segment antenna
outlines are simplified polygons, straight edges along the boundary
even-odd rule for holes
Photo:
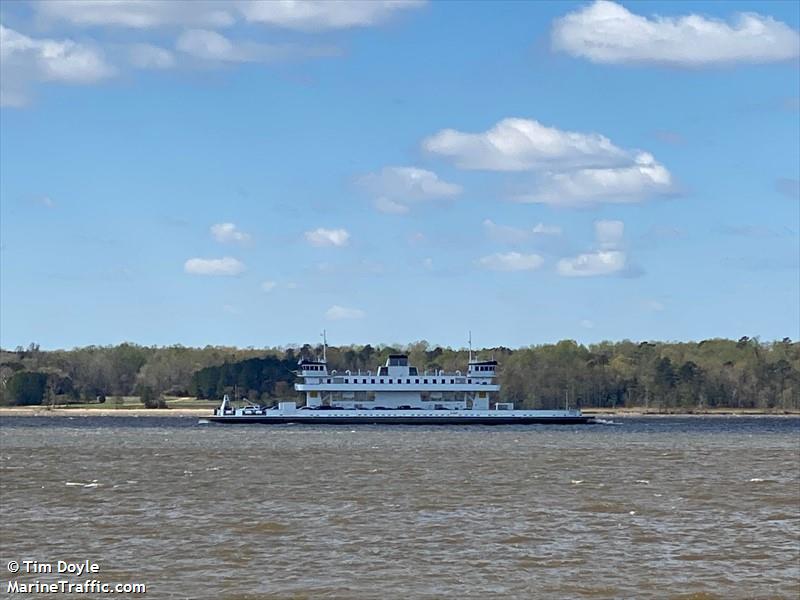
[[[326,362],[326,351],[327,347],[326,330],[323,330],[322,335],[321,333],[323,340],[323,356],[322,358],[323,362]]]
[[[473,358],[472,349],[472,344],[471,329],[469,332],[468,345],[469,343],[469,362],[472,362]]]

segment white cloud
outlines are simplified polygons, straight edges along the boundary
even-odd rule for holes
[[[624,233],[624,222],[617,220],[596,220],[594,224],[595,238],[597,247],[596,251],[580,254],[576,256],[559,260],[557,264],[557,271],[560,275],[572,277],[609,275],[626,273],[630,275],[637,273],[638,269],[629,267],[626,253],[621,249]]]
[[[382,212],[397,214],[407,213],[411,202],[453,197],[458,195],[463,191],[461,186],[441,180],[436,173],[419,168],[391,166],[387,167],[376,173],[370,173],[361,177],[357,181],[358,185],[376,198],[376,208]]]
[[[604,0],[599,0],[590,5],[568,14],[554,22],[552,33],[552,48],[598,63],[652,63],[683,67],[695,67],[737,63],[760,63],[778,61],[794,58],[800,54],[800,35],[789,26],[770,17],[752,13],[737,13],[730,23],[694,14],[677,17],[657,16],[650,18],[634,14],[619,4]]]
[[[557,270],[560,275],[570,277],[593,276],[609,275],[621,272],[625,269],[626,263],[626,256],[624,252],[615,250],[601,250],[591,253],[581,254],[572,258],[565,258],[558,261],[557,266]]]
[[[349,232],[344,229],[334,229],[318,228],[314,230],[305,232],[304,237],[311,245],[320,247],[323,246],[334,246],[339,247],[346,246],[349,242],[350,236]]]
[[[615,168],[596,168],[544,174],[541,178],[536,193],[518,196],[516,200],[521,202],[540,203],[558,206],[585,206],[603,203],[635,203],[656,195],[665,195],[675,192],[671,173],[648,153],[639,153],[633,165]]]
[[[34,6],[38,16],[44,21],[61,21],[80,26],[112,26],[142,29],[166,26],[208,27],[222,27],[232,25],[236,19],[231,11],[236,4],[225,1],[189,0],[51,0],[35,2]]]
[[[628,154],[610,142],[608,138],[595,133],[582,133],[565,131],[542,125],[539,121],[517,118],[506,118],[484,133],[465,133],[451,129],[442,130],[424,140],[422,144],[426,151],[449,158],[460,168],[499,171],[520,171],[547,168],[570,168],[618,166],[630,161]]]
[[[580,321],[580,325],[585,328],[590,329],[594,328],[594,322],[590,320],[586,319]]]
[[[434,266],[434,262],[432,258],[428,257],[427,257],[422,260],[422,265],[424,269],[429,270],[433,270]]]
[[[167,69],[172,68],[177,64],[173,53],[165,49],[150,44],[140,43],[131,46],[128,52],[130,61],[133,66],[143,69]]]
[[[241,3],[240,10],[248,21],[274,26],[303,31],[314,31],[369,26],[383,22],[398,11],[418,7],[424,4],[424,0],[341,0],[337,1],[303,0],[275,0],[268,2],[254,0]]]
[[[251,236],[248,234],[238,229],[234,223],[220,223],[219,224],[215,224],[210,227],[210,233],[215,240],[222,243],[227,243],[232,242],[246,244],[251,240]]]
[[[278,282],[266,280],[268,281],[263,281],[260,286],[262,290],[263,291],[268,293],[275,289],[276,285],[277,287],[277,283]]]
[[[187,260],[184,265],[184,271],[190,274],[199,275],[222,276],[234,276],[243,272],[246,268],[244,264],[235,258],[227,257],[217,259],[192,258]]]
[[[650,300],[646,302],[646,307],[650,310],[657,312],[663,311],[665,309],[665,305],[661,302],[656,300]]]
[[[99,49],[67,39],[59,40],[43,38],[35,39],[0,25],[0,69],[3,75],[0,84],[0,104],[7,106],[22,106],[27,102],[28,89],[33,83],[49,81],[73,84],[90,84],[115,75],[115,69],[108,63]]]
[[[490,219],[483,220],[483,225],[489,237],[496,241],[504,243],[513,244],[521,243],[527,240],[531,237],[532,232],[528,231],[524,229],[510,226],[496,224]]]
[[[489,237],[496,241],[509,244],[520,244],[530,240],[538,236],[556,236],[562,234],[562,229],[557,226],[539,223],[530,229],[497,224],[489,219],[484,219],[483,225]]]
[[[477,262],[478,265],[487,269],[499,271],[510,271],[533,270],[538,269],[542,265],[544,261],[542,257],[536,254],[523,254],[516,252],[511,252],[507,253],[497,253],[480,258]]]
[[[385,197],[381,197],[375,200],[375,206],[378,211],[388,214],[404,214],[408,213],[410,209],[408,205],[402,204]]]
[[[533,234],[548,235],[562,235],[562,229],[560,226],[550,225],[546,225],[542,223],[539,223],[533,227]]]
[[[599,220],[594,222],[595,236],[600,248],[607,250],[617,248],[621,242],[624,234],[624,222],[617,220]]]
[[[325,312],[325,317],[330,320],[359,319],[365,317],[366,313],[362,310],[354,308],[348,308],[337,305],[333,305]]]
[[[232,40],[215,31],[203,29],[193,29],[183,32],[176,41],[176,49],[197,59],[215,62],[232,63],[270,63],[295,59],[328,57],[341,55],[340,49],[332,46],[308,46],[293,44],[267,44],[249,41]]]
[[[397,12],[425,5],[425,0],[340,0],[332,1],[310,0],[240,0],[235,2],[227,0],[46,0],[34,3],[37,16],[44,21],[60,21],[79,26],[114,26],[140,29],[175,26],[209,28],[227,27],[242,19],[271,26],[303,31],[314,31],[376,25],[386,21]]]

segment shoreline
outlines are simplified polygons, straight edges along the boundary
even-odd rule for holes
[[[201,418],[213,415],[213,408],[168,408],[164,409],[128,408],[119,409],[109,408],[54,408],[50,409],[42,407],[0,407],[0,418],[9,417],[123,417],[192,417]],[[800,411],[768,411],[753,409],[713,409],[702,411],[662,412],[643,408],[625,408],[614,410],[595,408],[581,409],[584,415],[600,417],[644,417],[648,418],[671,417],[729,417],[733,416],[786,417],[800,417]]]

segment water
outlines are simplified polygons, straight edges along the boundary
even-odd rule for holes
[[[10,418],[0,419],[0,501],[0,584],[6,593],[8,560],[95,561],[101,570],[94,578],[107,582],[144,582],[149,588],[145,597],[242,599],[283,598],[638,598],[797,598],[800,594],[800,418],[624,418],[619,426],[429,427],[200,426],[191,418]],[[18,581],[52,581],[54,576],[25,574]]]

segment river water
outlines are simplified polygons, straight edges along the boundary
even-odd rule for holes
[[[57,574],[7,573],[7,561],[93,561],[100,571],[90,577],[109,583],[140,582],[148,587],[142,598],[286,599],[471,598],[709,598],[800,598],[800,418],[624,418],[608,426],[455,427],[198,425],[194,418],[11,417],[0,420],[0,582],[4,596],[9,582],[56,581]]]

